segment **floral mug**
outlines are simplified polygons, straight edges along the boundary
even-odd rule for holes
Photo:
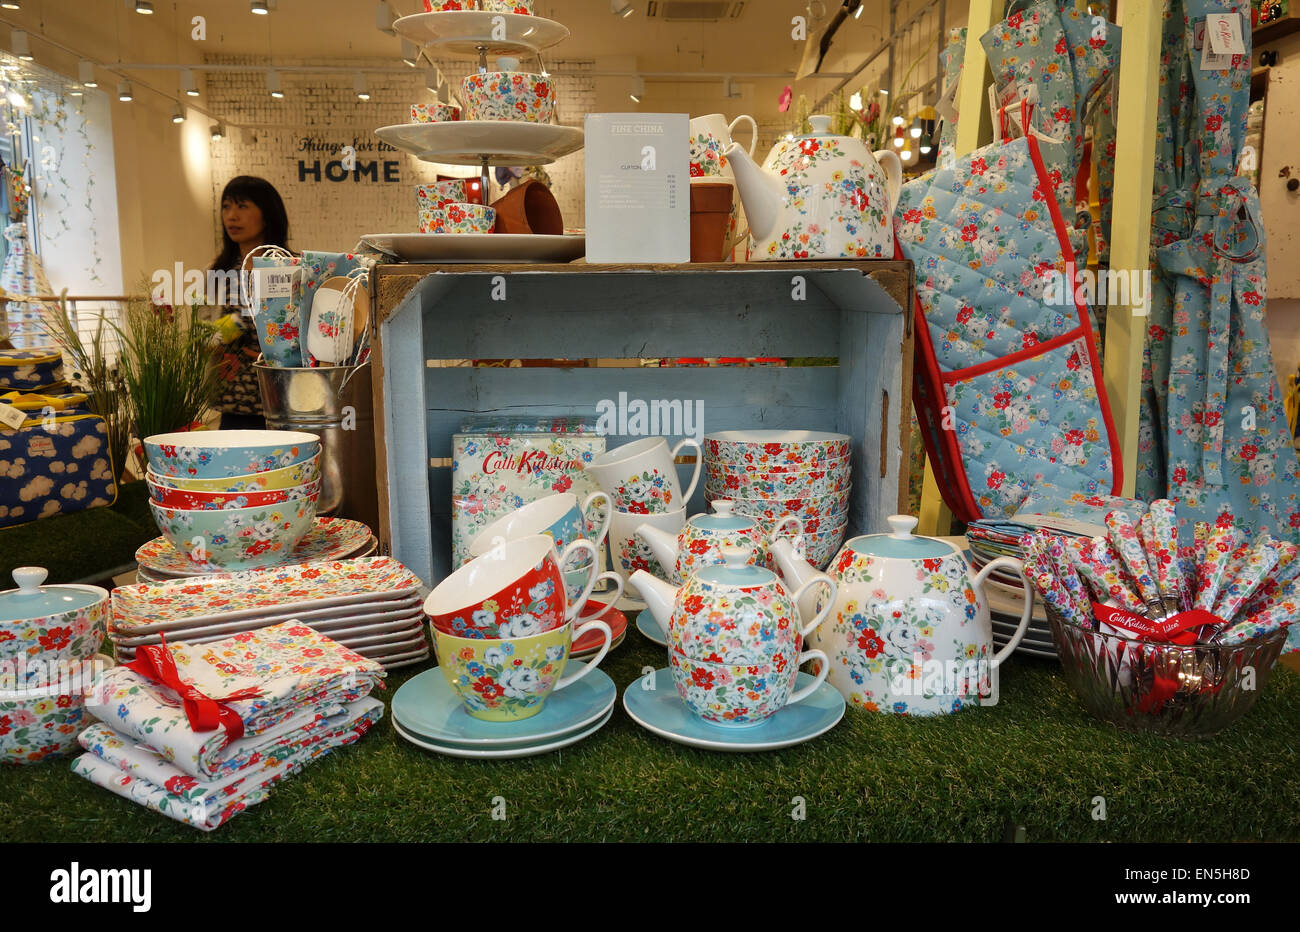
[[[728,182],[733,185],[733,203],[723,252],[729,253],[748,236],[748,226],[741,201],[735,189],[735,177],[724,153],[732,141],[731,136],[738,125],[747,123],[752,134],[748,153],[752,156],[758,138],[756,124],[750,115],[742,115],[729,122],[719,112],[691,119],[689,126],[690,142],[689,165],[690,183]]]
[[[691,438],[684,439],[670,450],[664,437],[654,437],[631,442],[595,457],[585,468],[593,474],[599,485],[609,496],[614,509],[633,514],[662,514],[684,507],[696,488],[700,475],[702,460],[700,443]],[[687,446],[693,447],[697,454],[689,487],[682,494],[674,458]]]

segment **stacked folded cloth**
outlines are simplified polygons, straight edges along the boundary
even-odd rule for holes
[[[105,672],[96,682],[86,708],[104,724],[93,725],[78,737],[86,752],[72,763],[73,772],[134,802],[204,830],[215,829],[246,808],[265,799],[271,786],[334,749],[355,742],[383,716],[383,705],[368,695],[384,676],[383,668],[305,625],[290,621],[203,645],[167,644],[141,647],[132,662]]]
[[[1029,494],[1013,516],[1002,518],[986,518],[968,523],[966,535],[972,556],[978,567],[1000,556],[1009,556],[1024,560],[1026,555],[1021,543],[1023,537],[1042,527],[1063,538],[1094,537],[1106,533],[1105,516],[1113,510],[1122,510],[1140,517],[1148,507],[1140,501],[1101,494],[1094,495],[1058,490],[1044,484]]]

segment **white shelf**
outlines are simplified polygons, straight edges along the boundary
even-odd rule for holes
[[[536,53],[553,46],[569,37],[570,29],[557,22],[540,16],[480,11],[450,11],[410,15],[397,19],[393,25],[398,35],[425,46],[433,46],[463,56],[508,55],[524,52]],[[494,22],[499,18],[504,21],[502,29],[496,30]]]

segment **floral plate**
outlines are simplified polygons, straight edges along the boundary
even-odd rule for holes
[[[364,523],[342,518],[319,518],[315,518],[315,525],[277,566],[346,558],[367,546],[371,538],[371,531]],[[139,547],[135,555],[136,562],[147,569],[151,574],[184,577],[210,574],[174,548],[165,537],[161,536]]]

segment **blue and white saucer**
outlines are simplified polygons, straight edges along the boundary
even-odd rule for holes
[[[662,668],[631,683],[624,692],[623,703],[629,716],[648,731],[675,742],[706,749],[731,752],[754,752],[780,749],[812,740],[833,728],[844,716],[846,705],[843,697],[830,683],[825,682],[807,698],[798,703],[786,706],[762,724],[743,727],[732,727],[710,723],[692,713],[680,699],[669,668]],[[816,677],[800,672],[796,682],[796,690],[809,685]]]
[[[413,745],[446,756],[470,759],[513,759],[539,755],[573,745],[596,733],[609,721],[613,714],[612,708],[593,725],[547,742],[506,747],[476,748],[446,744],[438,744],[423,740],[409,733],[394,719],[393,728],[400,736]]]
[[[610,712],[617,698],[617,686],[601,669],[594,670],[569,687],[552,693],[538,714],[517,722],[489,722],[471,716],[436,666],[415,676],[397,688],[391,703],[392,718],[404,734],[430,744],[465,749],[504,749],[548,744],[585,730]],[[584,667],[580,661],[569,661],[565,670]]]
[[[637,630],[648,639],[661,646],[667,647],[667,642],[662,629],[647,609],[637,613],[636,626]]]

